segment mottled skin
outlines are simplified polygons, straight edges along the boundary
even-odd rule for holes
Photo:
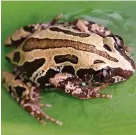
[[[34,117],[39,120],[43,123],[45,119],[52,121],[59,125],[62,125],[62,122],[58,121],[42,111],[41,107],[45,106],[50,107],[52,106],[48,104],[40,104],[40,93],[43,88],[50,87],[54,87],[58,88],[62,91],[80,99],[101,98],[110,98],[113,96],[109,94],[101,94],[98,92],[109,85],[109,84],[114,83],[128,79],[134,72],[135,68],[135,65],[133,61],[126,53],[126,48],[121,37],[114,35],[105,27],[99,25],[92,22],[81,20],[76,20],[72,22],[62,23],[57,23],[57,21],[60,16],[58,16],[47,24],[39,24],[29,25],[19,29],[14,33],[5,41],[5,45],[9,47],[14,46],[18,48],[6,57],[15,67],[13,73],[5,72],[2,73],[2,78],[4,85],[13,98],[27,111]],[[60,33],[64,33],[66,34],[65,38],[73,35],[73,40],[69,41],[65,39],[47,39],[45,40],[39,39],[43,36],[48,36],[46,35],[42,35],[37,39],[30,38],[32,34],[38,35],[43,30],[49,29],[53,31],[57,32],[56,36],[60,37]],[[91,37],[90,35],[103,39],[105,44],[102,46],[106,49],[105,51],[97,49],[97,45],[93,45],[82,42],[82,38]],[[100,59],[94,59],[93,64],[89,68],[87,64],[82,65],[81,59],[81,55],[86,58],[84,53],[88,54],[89,51],[91,54],[98,55]],[[55,62],[54,66],[49,62],[46,63],[47,60],[51,60],[48,51],[51,47],[54,48],[56,47],[56,55],[52,53]],[[60,48],[64,48],[62,47],[73,47],[73,50],[69,48],[69,54],[65,53],[65,48],[63,54],[59,53]],[[122,61],[120,61],[120,57],[124,60],[123,64],[128,63],[127,67],[122,67]],[[37,49],[34,58],[31,52],[35,49]],[[27,52],[25,56],[20,50],[23,48],[23,50]],[[42,53],[48,56],[39,58],[38,55],[42,57]],[[46,54],[38,49],[45,49]],[[72,64],[70,65],[62,64],[66,62]],[[78,38],[74,42],[74,36]],[[115,51],[118,56],[116,57],[114,55]],[[55,64],[61,64],[55,67]],[[46,75],[42,76],[45,72],[46,70]],[[69,29],[73,29],[73,31],[69,31]],[[31,55],[28,54],[30,50]],[[25,64],[20,63],[23,61]],[[42,66],[45,64],[44,69]],[[60,29],[64,27],[64,30]],[[113,63],[113,65],[109,63]]]

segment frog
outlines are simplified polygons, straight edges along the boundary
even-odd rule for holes
[[[51,90],[49,89],[55,88],[55,91],[60,91],[79,99],[83,99],[104,98],[111,99],[113,95],[101,93],[101,89],[102,90],[113,84],[127,80],[134,74],[135,70],[135,64],[127,48],[128,48],[121,36],[115,34],[105,26],[98,24],[94,22],[83,19],[77,19],[70,21],[59,21],[62,15],[61,13],[55,17],[49,22],[45,23],[40,23],[27,25],[18,29],[11,35],[5,40],[5,46],[10,48],[11,46],[12,50],[6,55],[6,59],[10,62],[13,67],[13,71],[11,72],[6,71],[2,72],[2,81],[4,86],[10,95],[30,114],[35,118],[42,123],[44,123],[48,120],[57,124],[58,125],[62,125],[63,123],[44,112],[42,108],[45,107],[51,107],[51,104],[44,104],[40,102],[41,96],[41,92],[45,89]]]

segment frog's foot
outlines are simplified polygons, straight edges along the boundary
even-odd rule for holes
[[[55,123],[59,125],[63,125],[61,124],[63,123],[53,118],[46,113],[41,110],[41,107],[45,106],[46,107],[51,107],[51,105],[47,104],[40,104],[39,102],[40,92],[41,90],[38,88],[31,86],[31,88],[26,85],[25,84],[25,83],[13,74],[8,72],[3,72],[2,75],[2,79],[3,83],[7,90],[14,99],[29,113],[43,124],[46,119]]]
[[[64,15],[61,13],[59,14],[54,18],[52,20],[49,24],[49,25],[53,25],[57,23],[57,21]]]
[[[48,28],[50,26],[55,25],[58,21],[63,15],[61,12],[60,14],[59,14],[55,17],[47,24],[42,23],[41,26],[41,28],[42,30]]]
[[[34,117],[42,123],[44,124],[45,123],[45,119],[55,123],[59,125],[63,125],[61,124],[63,123],[50,116],[46,113],[41,110],[41,107],[45,106],[46,107],[51,107],[51,105],[47,104],[40,104],[36,102],[32,101],[29,99],[28,100],[26,99],[22,100],[20,103],[23,107],[25,110],[26,110]]]
[[[51,108],[53,106],[50,104],[44,104],[40,103],[40,105],[39,103],[40,107],[44,107]]]
[[[82,85],[82,80],[75,76],[69,75],[71,74],[63,73],[59,73],[55,75],[55,77],[50,79],[50,82],[56,86],[58,88],[62,90],[65,90],[65,93],[67,93],[71,95],[80,99],[98,98],[112,98],[112,95],[108,94],[104,94],[96,93],[100,90],[103,89],[109,85],[110,84],[106,84],[99,86],[95,87],[85,86]]]
[[[97,24],[91,21],[87,21],[79,19],[76,20],[70,23],[73,24],[77,27],[77,29],[81,31],[81,32],[85,32],[90,34],[92,32],[96,33],[102,36],[102,37],[106,37],[106,36],[111,34],[111,32],[108,28],[103,26],[99,24]]]

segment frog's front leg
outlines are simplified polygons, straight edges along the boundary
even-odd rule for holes
[[[108,86],[110,84],[105,84],[100,86],[94,87],[86,86],[82,85],[82,80],[75,76],[70,75],[72,74],[63,73],[59,73],[55,75],[55,77],[50,79],[50,82],[56,86],[54,87],[56,87],[62,90],[65,90],[65,93],[67,93],[71,95],[80,99],[98,98],[112,98],[112,95],[108,94],[101,94],[97,92],[104,88]]]
[[[24,109],[34,117],[41,122],[44,123],[45,118],[46,119],[50,121],[54,122],[59,125],[63,125],[61,124],[63,123],[53,118],[46,113],[41,110],[41,107],[46,106],[50,107],[49,106],[47,103],[47,105],[41,104],[39,103],[40,91],[41,91],[40,89],[33,86],[29,87],[29,85],[25,85],[25,84],[19,77],[14,75],[14,74],[7,72],[3,72],[2,75],[2,79],[5,87],[10,94]],[[32,91],[34,92],[31,92]]]

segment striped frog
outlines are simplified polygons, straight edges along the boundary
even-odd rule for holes
[[[14,50],[9,53],[6,57],[9,62],[13,65],[14,69],[12,73],[8,72],[2,72],[2,79],[3,83],[7,90],[14,99],[27,111],[34,117],[38,120],[43,123],[46,119],[50,121],[54,122],[59,125],[62,125],[62,122],[50,116],[46,113],[42,111],[42,107],[45,106],[50,107],[50,104],[40,104],[40,95],[41,91],[45,88],[55,88],[77,98],[81,99],[102,98],[112,98],[112,94],[101,94],[100,91],[111,84],[126,80],[132,76],[135,70],[135,66],[134,62],[130,56],[127,47],[124,43],[123,39],[119,36],[114,34],[107,28],[103,26],[90,21],[83,20],[79,19],[73,21],[67,22],[57,22],[61,15],[59,15],[50,22],[48,23],[43,23],[28,25],[16,30],[12,35],[8,37],[4,44],[8,47],[14,47]]]

